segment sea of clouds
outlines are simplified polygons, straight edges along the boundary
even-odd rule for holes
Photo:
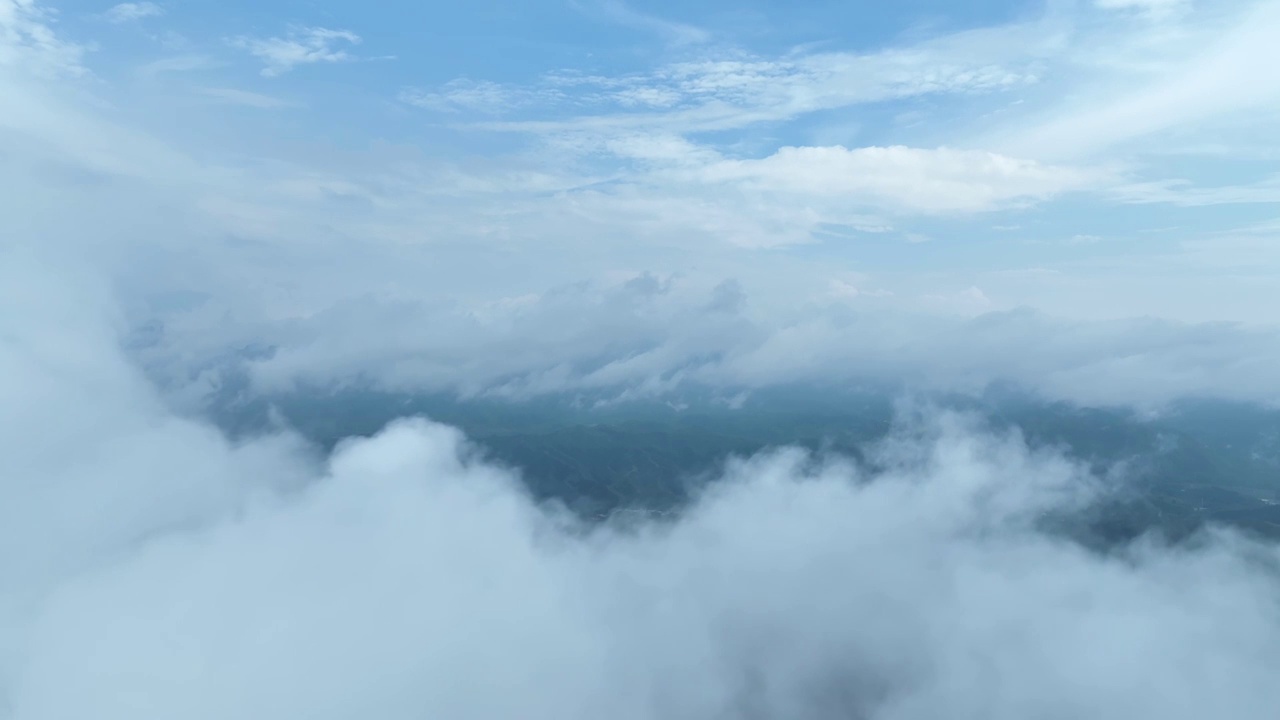
[[[729,461],[705,495],[674,519],[591,525],[528,498],[516,470],[497,466],[456,430],[421,418],[396,421],[374,437],[348,440],[327,458],[286,432],[233,443],[197,416],[178,414],[119,346],[123,326],[108,286],[11,255],[0,275],[0,637],[0,717],[21,720],[184,718],[666,718],[877,718],[1271,718],[1280,704],[1280,550],[1226,531],[1170,548],[1154,538],[1102,555],[1041,529],[1044,515],[1086,507],[1104,485],[1078,463],[950,414],[908,416],[865,464],[786,449]]]

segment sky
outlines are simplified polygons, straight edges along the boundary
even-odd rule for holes
[[[1280,80],[1275,73],[1280,6],[1270,1],[1123,0],[947,3],[630,3],[602,0],[437,5],[344,3],[63,3],[5,0],[0,13],[0,146],[7,168],[1,200],[14,246],[56,264],[82,263],[105,277],[154,374],[199,396],[236,353],[258,347],[255,359],[237,358],[261,389],[347,382],[364,371],[393,386],[517,394],[609,386],[611,393],[689,382],[770,383],[803,374],[878,373],[889,364],[952,387],[1012,378],[1082,402],[1158,403],[1188,393],[1273,401],[1280,395],[1276,325],[1280,178],[1276,173]],[[1046,344],[1027,327],[1050,328],[1064,349],[1029,369],[998,347]],[[1002,337],[991,349],[957,347],[962,367],[936,362],[940,335],[963,347],[992,325]],[[1131,364],[1119,397],[1087,378]]]
[[[1098,469],[962,414],[906,405],[888,438],[864,448],[867,462],[785,448],[725,460],[691,504],[669,518],[589,523],[529,497],[518,469],[497,464],[458,429],[411,417],[325,453],[285,426],[231,440],[208,416],[209,399],[232,388],[249,396],[353,386],[522,400],[581,392],[612,401],[678,397],[693,388],[732,400],[776,384],[878,382],[973,393],[1000,382],[1075,404],[1157,409],[1189,396],[1280,402],[1278,146],[1280,3],[1272,1],[825,2],[255,3],[0,3],[0,720],[419,719],[811,720],[1272,718],[1280,701],[1280,549],[1222,527],[1175,546],[1152,536],[1099,553],[1044,530],[1044,520],[1088,511],[1130,486],[1126,466]]]

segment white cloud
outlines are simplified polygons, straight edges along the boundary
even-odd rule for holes
[[[361,43],[361,38],[353,32],[316,27],[291,28],[285,37],[262,38],[238,37],[231,41],[233,45],[247,51],[265,63],[262,75],[272,77],[284,74],[299,65],[350,61],[356,58],[345,50],[338,48],[342,44],[355,45]]]
[[[700,174],[709,182],[736,181],[804,195],[846,199],[864,198],[891,208],[926,212],[987,211],[1013,202],[1041,200],[1064,192],[1095,186],[1104,175],[1095,171],[1049,165],[987,152],[945,148],[871,147],[849,149],[838,147],[785,147],[761,160],[724,160],[701,169]]]
[[[1107,276],[1082,276],[1074,269],[1030,284],[1035,294],[1018,296],[1008,283],[957,272],[927,278],[871,272],[854,287],[875,290],[826,306],[812,296],[826,290],[834,269],[857,269],[819,256],[813,261],[750,247],[797,241],[840,211],[848,195],[776,195],[708,193],[688,184],[581,189],[573,176],[427,172],[393,149],[399,172],[338,174],[303,165],[206,166],[150,138],[112,126],[74,106],[50,105],[18,126],[16,114],[3,117],[25,140],[10,147],[26,170],[5,188],[6,214],[15,227],[41,227],[17,241],[96,257],[124,295],[132,323],[164,322],[158,345],[141,352],[157,375],[199,394],[234,347],[277,346],[276,355],[249,362],[251,373],[263,387],[288,387],[297,381],[340,382],[364,375],[389,388],[427,388],[526,395],[575,389],[656,392],[682,382],[754,387],[797,380],[863,378],[901,380],[946,389],[974,388],[1007,379],[1052,396],[1086,402],[1147,404],[1193,393],[1260,401],[1280,398],[1280,336],[1273,328],[1128,321],[1100,324],[1070,320],[1069,316],[1185,312],[1170,297],[1197,297],[1187,315],[1221,319],[1222,297],[1242,293],[1256,313],[1275,290],[1245,285],[1225,259],[1257,256],[1253,249],[1223,253],[1212,271],[1168,275],[1155,292],[1140,283],[1169,263],[1124,273],[1125,296]],[[953,294],[976,284],[1000,311],[1022,302],[1043,302],[1055,288],[1074,279],[1081,288],[1061,299],[1062,320],[1035,313],[999,314],[969,322],[920,311],[970,312],[974,296],[940,307],[927,296]],[[630,277],[645,269],[684,274],[664,296],[640,296],[623,284],[584,281],[622,270]],[[748,298],[735,313],[707,312],[716,285],[735,277]],[[947,181],[951,155],[916,157],[924,188],[935,173]],[[190,306],[165,307],[153,299],[180,291],[204,299]],[[67,166],[97,180],[68,186]],[[890,167],[859,166],[865,174],[889,173]],[[511,307],[494,300],[525,295]]]
[[[118,24],[138,21],[150,17],[156,17],[164,14],[164,8],[152,2],[127,2],[118,4],[109,9],[103,16],[110,22]]]
[[[1169,144],[1169,132],[1197,130],[1211,133],[1215,141],[1221,137],[1221,123],[1229,123],[1233,134],[1239,133],[1251,113],[1261,122],[1272,123],[1268,112],[1280,107],[1280,78],[1268,70],[1280,64],[1280,47],[1272,40],[1280,30],[1280,6],[1273,2],[1256,2],[1239,9],[1237,3],[1228,4],[1226,17],[1191,18],[1188,26],[1167,45],[1161,44],[1152,70],[1097,77],[1100,88],[1088,90],[1047,109],[1043,117],[1023,117],[1018,128],[1002,127],[988,137],[991,146],[1046,159],[1082,157],[1133,144],[1141,148],[1147,138],[1158,137],[1157,151]],[[1183,144],[1188,144],[1188,135],[1176,136]],[[1118,52],[1104,49],[1098,55]]]
[[[1041,17],[1018,23],[947,34],[870,53],[800,50],[776,58],[723,49],[708,50],[703,57],[628,75],[608,76],[555,72],[527,91],[536,95],[552,87],[564,91],[559,100],[548,97],[527,106],[524,116],[480,125],[482,129],[525,132],[540,137],[572,133],[611,136],[651,132],[668,135],[748,129],[839,108],[923,97],[936,102],[909,111],[915,122],[896,131],[914,145],[914,138],[951,138],[950,144],[1043,161],[1096,159],[1112,163],[1130,159],[1134,153],[1167,153],[1202,144],[1205,138],[1240,137],[1241,126],[1256,136],[1264,151],[1280,98],[1274,78],[1257,75],[1277,63],[1270,38],[1279,26],[1273,3],[1242,0],[1219,4],[1129,3],[1147,17],[1161,16],[1161,23],[1117,21],[1111,10],[1059,5]],[[946,117],[944,108],[970,101],[974,116]],[[1259,157],[1259,148],[1231,150],[1242,157]],[[1008,101],[974,101],[975,96],[998,95]],[[1219,129],[1198,131],[1207,122]]]
[[[85,72],[82,62],[84,51],[82,46],[59,37],[53,30],[51,11],[34,0],[0,0],[0,69],[10,67],[35,76],[80,75]]]
[[[961,49],[935,44],[874,54],[834,53],[815,54],[783,59],[743,58],[690,61],[665,66],[649,74],[619,77],[576,76],[562,73],[545,78],[548,87],[570,85],[597,92],[567,97],[572,100],[591,100],[598,113],[551,121],[527,120],[488,124],[491,129],[537,133],[633,131],[652,128],[681,133],[736,129],[793,118],[818,111],[919,96],[993,92],[1020,87],[1037,81],[1026,58],[1014,60],[1015,67],[1005,67],[988,58],[993,52],[967,46]]]
[[[243,146],[182,148],[134,127],[122,127],[109,97],[84,102],[35,81],[4,86],[12,111],[0,115],[5,150],[21,170],[3,179],[4,214],[25,243],[93,256],[122,288],[132,323],[165,322],[160,344],[143,353],[158,375],[198,395],[234,347],[277,346],[277,354],[248,364],[262,387],[287,387],[296,381],[341,382],[365,375],[393,388],[433,388],[524,395],[578,389],[658,393],[685,382],[750,387],[811,378],[889,378],[959,389],[1010,379],[1054,396],[1089,402],[1156,403],[1187,394],[1270,399],[1277,394],[1275,328],[1193,324],[1214,318],[1274,322],[1265,312],[1278,292],[1256,260],[1261,243],[1167,244],[1167,254],[1120,256],[1127,238],[1090,213],[1087,229],[1108,238],[1101,260],[1084,244],[1071,251],[1072,263],[1031,256],[1022,242],[952,237],[963,217],[934,221],[927,214],[999,211],[1101,184],[1097,170],[961,148],[799,146],[755,152],[712,147],[679,132],[655,130],[555,135],[520,156],[422,160],[417,147],[392,144],[353,154],[290,153],[261,127],[245,123]],[[644,271],[682,275],[663,299],[638,299],[607,277],[633,277]],[[735,313],[709,312],[715,286],[735,279],[746,296]],[[1053,312],[991,316],[984,325],[941,315],[1011,310],[1025,304]],[[1133,321],[1094,325],[1079,320],[1145,314],[1184,320],[1157,327]],[[752,69],[718,67],[712,86],[752,85]],[[1032,235],[1063,239],[1078,228],[1044,234],[1044,218],[1015,218]],[[833,274],[858,271],[854,293],[828,293]],[[155,299],[180,292],[203,299],[187,307],[155,306]],[[222,100],[271,105],[268,99],[213,88]],[[921,270],[925,252],[967,259]],[[1043,277],[1015,279],[1005,264],[1044,269]],[[252,117],[248,112],[186,119],[216,123]],[[897,242],[914,234],[933,238],[927,248]],[[1206,332],[1222,350],[1197,349]],[[1211,273],[1187,269],[1212,256]],[[499,301],[523,296],[518,310]]]
[[[1280,661],[1277,548],[1221,533],[1173,550],[1152,541],[1098,555],[1040,529],[1040,517],[1084,510],[1109,485],[1072,461],[947,415],[908,417],[893,438],[868,450],[871,466],[789,450],[729,462],[706,497],[674,519],[587,527],[528,499],[513,471],[489,464],[456,430],[419,420],[396,423],[372,438],[349,441],[321,463],[285,436],[231,444],[205,425],[173,415],[117,351],[107,304],[89,282],[5,256],[0,285],[0,399],[27,412],[0,414],[0,569],[6,580],[0,591],[0,695],[12,720],[269,717],[285,720],[363,716],[540,719],[770,716],[804,718],[1042,717],[1056,713],[1089,718],[1270,718],[1280,697],[1271,669]]]
[[[400,92],[399,100],[407,104],[426,109],[447,112],[467,111],[493,115],[499,115],[532,104],[557,99],[558,95],[552,91],[546,90],[536,92],[485,81],[472,81],[464,79],[455,79],[432,92],[410,87]]]
[[[670,107],[679,103],[682,98],[681,93],[670,88],[654,87],[634,87],[618,91],[612,96],[624,107],[640,106],[657,107]]]
[[[642,275],[616,285],[561,287],[511,302],[476,303],[475,308],[455,301],[359,297],[289,310],[273,318],[246,314],[273,302],[270,295],[244,296],[236,306],[208,300],[198,310],[163,313],[165,331],[141,355],[156,375],[179,387],[197,377],[196,392],[220,376],[219,367],[244,368],[261,391],[287,391],[296,385],[328,387],[361,378],[390,391],[441,391],[523,398],[565,392],[664,396],[689,388],[751,389],[794,383],[885,382],[944,392],[979,392],[993,383],[1013,383],[1048,397],[1086,404],[1156,406],[1183,396],[1210,396],[1257,402],[1280,403],[1280,333],[1275,328],[1213,323],[1192,324],[1151,320],[1074,321],[1025,310],[1002,310],[1001,295],[986,287],[960,285],[915,295],[873,278],[832,281],[829,266],[823,275],[803,276],[786,285],[778,278],[739,282],[733,303],[723,301],[715,278],[659,281]],[[273,354],[227,364],[226,347],[273,346]],[[1041,271],[1028,279],[1042,288],[1050,279]],[[388,265],[383,276],[397,277]]]
[[[835,51],[817,52],[804,48],[779,56],[761,56],[730,48],[714,48],[689,59],[626,75],[586,74],[572,68],[545,74],[541,81],[521,90],[540,99],[525,118],[484,123],[480,128],[536,134],[584,133],[607,134],[651,131],[680,134],[739,129],[792,119],[820,111],[919,97],[970,97],[1025,89],[1038,83],[1044,54],[1061,42],[1057,28],[1038,21],[1023,24],[962,32],[870,52]],[[537,117],[541,110],[555,110],[556,119],[546,120]]]
[[[1198,187],[1189,180],[1182,179],[1128,183],[1116,186],[1110,190],[1120,200],[1131,203],[1166,203],[1190,207],[1226,204],[1272,204],[1280,202],[1280,173],[1263,179],[1255,183],[1215,187]]]

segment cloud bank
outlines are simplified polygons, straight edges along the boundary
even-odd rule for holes
[[[1203,396],[1263,403],[1280,402],[1280,336],[1273,327],[1228,323],[1185,323],[1151,318],[1104,321],[1069,320],[1026,308],[998,309],[976,288],[933,299],[950,312],[903,305],[872,289],[839,282],[808,296],[754,295],[732,278],[711,286],[705,279],[641,274],[615,284],[578,284],[473,305],[360,295],[306,314],[278,318],[231,315],[220,302],[171,311],[133,335],[133,352],[166,387],[194,398],[222,390],[230,378],[247,377],[251,395],[362,385],[395,392],[440,392],[525,399],[564,392],[633,398],[674,396],[691,389],[734,392],[798,383],[875,383],[929,392],[980,392],[994,384],[1012,383],[1048,398],[1090,405],[1155,407],[1180,398]]]
[[[1280,658],[1280,552],[1226,532],[1174,549],[1149,540],[1104,557],[1041,529],[1043,516],[1085,509],[1110,483],[1065,458],[948,415],[911,417],[862,464],[785,449],[731,462],[701,500],[674,519],[588,526],[526,497],[516,471],[495,466],[453,429],[419,419],[399,421],[372,438],[350,440],[322,460],[285,435],[232,445],[200,422],[175,415],[118,350],[109,293],[84,278],[9,256],[0,285],[0,402],[25,413],[4,413],[0,437],[0,628],[0,717],[24,720],[71,718],[478,718],[1025,718],[1269,718],[1280,698],[1273,674]]]

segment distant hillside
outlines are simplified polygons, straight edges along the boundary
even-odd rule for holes
[[[601,405],[577,396],[522,403],[488,400],[462,401],[442,396],[401,396],[369,391],[313,392],[242,401],[231,395],[218,398],[214,413],[228,431],[236,435],[267,427],[272,414],[327,449],[348,435],[371,435],[395,417],[422,415],[460,427],[496,460],[520,469],[530,489],[538,498],[559,500],[587,517],[601,517],[625,508],[657,513],[677,508],[728,456],[752,454],[768,448],[790,445],[860,457],[862,448],[887,434],[895,416],[895,395],[888,391],[825,392],[810,388],[785,388],[755,393],[739,406],[706,398]],[[1207,523],[1222,523],[1280,538],[1280,412],[1246,405],[1210,402],[1185,402],[1156,417],[1140,417],[1128,410],[1085,408],[1040,401],[1010,392],[993,392],[983,397],[928,398],[930,402],[974,412],[998,429],[1018,428],[1033,446],[1055,446],[1101,470],[1125,462],[1131,480],[1113,501],[1075,520],[1070,531],[1090,542],[1105,544],[1131,539],[1152,529],[1182,539]]]

